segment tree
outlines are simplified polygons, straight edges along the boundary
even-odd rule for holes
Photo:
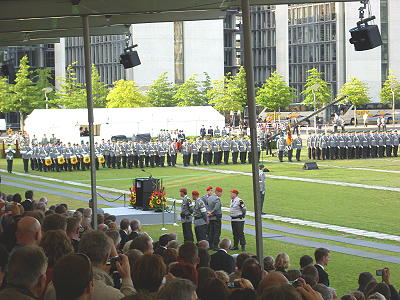
[[[396,103],[400,102],[400,82],[395,74],[393,70],[389,70],[389,74],[380,92],[380,99],[382,103],[393,103],[393,99],[395,103]]]
[[[93,64],[92,67],[92,92],[93,106],[96,108],[102,108],[106,107],[107,103],[107,99],[106,99],[109,92],[109,90],[107,86],[104,82],[102,82],[100,75],[97,69]],[[86,89],[85,91],[85,100],[86,98]]]
[[[257,93],[256,99],[257,103],[263,106],[269,110],[274,112],[281,108],[288,106],[296,96],[295,89],[288,86],[282,75],[275,71],[271,75],[262,86]]]
[[[210,76],[207,72],[203,72],[205,78],[204,79],[201,83],[201,89],[204,100],[203,99],[204,103],[208,103],[209,102],[208,93],[212,88],[212,81]]]
[[[247,103],[247,94],[246,75],[245,70],[243,66],[241,66],[238,73],[234,76],[229,78],[227,82],[227,90],[228,95],[234,99],[233,101],[237,103],[240,103],[241,107],[240,111],[244,109],[243,108]]]
[[[112,88],[107,96],[107,108],[120,108],[139,107],[143,107],[148,105],[147,98],[139,92],[135,82],[134,81],[124,80],[122,79],[115,82],[114,83]]]
[[[2,104],[2,111],[7,112],[14,111],[19,113],[20,117],[20,127],[23,132],[24,130],[24,125],[26,116],[30,113],[36,108],[41,108],[44,104],[43,97],[38,97],[38,95],[35,91],[35,85],[31,78],[32,73],[33,72],[29,70],[30,68],[27,56],[24,56],[20,61],[19,69],[16,75],[15,84],[10,86],[11,93],[9,95],[8,101],[4,101]]]
[[[36,91],[37,95],[38,93],[38,98],[46,99],[47,96],[48,102],[53,102],[54,98],[55,98],[54,87],[52,83],[51,82],[52,76],[50,68],[43,68],[35,70],[36,76],[33,78],[37,81],[35,83]],[[46,95],[44,89],[46,88],[51,88],[53,92],[46,93]],[[45,106],[40,108],[45,108],[46,106],[45,104]],[[49,103],[44,103],[47,104]]]
[[[6,104],[7,100],[8,102],[11,96],[11,84],[9,84],[7,78],[1,77],[0,78],[0,102],[1,112],[5,112],[3,109]]]
[[[368,88],[367,84],[354,77],[353,77],[343,85],[337,97],[338,98],[342,97],[346,95],[347,95],[347,99],[346,97],[342,102],[345,102],[350,101],[354,106],[354,121],[356,126],[357,119],[356,110],[357,106],[370,102],[370,98],[368,94],[368,92],[369,88]]]
[[[176,88],[174,84],[168,80],[167,72],[163,72],[156,80],[154,80],[147,93],[148,100],[151,106],[160,107],[167,107],[176,106],[176,102],[174,96]]]
[[[331,90],[329,85],[326,81],[321,78],[323,73],[319,71],[315,68],[307,70],[308,76],[306,80],[305,89],[300,93],[305,96],[303,103],[309,105],[315,105],[317,108],[327,103],[331,100]],[[315,103],[313,102],[315,97]]]
[[[176,102],[178,106],[202,106],[207,104],[203,95],[200,84],[197,80],[197,74],[193,74],[181,85],[178,87],[176,92],[173,98]]]
[[[56,95],[58,97],[53,100],[54,104],[61,107],[70,109],[83,108],[87,107],[86,93],[83,87],[83,85],[78,82],[74,68],[77,63],[78,62],[74,62],[67,66],[66,76],[58,79],[60,83],[60,88]]]

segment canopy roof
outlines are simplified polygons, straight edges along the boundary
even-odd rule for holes
[[[198,20],[222,18],[226,9],[240,6],[240,0],[117,0],[81,0],[78,5],[72,5],[71,0],[0,0],[0,46],[13,45],[17,42],[31,40],[38,44],[42,38],[44,43],[48,39],[71,36],[81,36],[81,22],[79,17],[83,15],[90,15],[91,35],[112,34],[120,34],[127,31],[126,24]],[[299,3],[330,2],[322,0],[250,0],[250,5],[293,4]],[[348,2],[357,0],[336,0],[340,2]]]

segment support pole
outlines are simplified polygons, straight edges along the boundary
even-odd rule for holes
[[[97,229],[97,203],[96,180],[96,169],[95,162],[96,158],[94,140],[94,129],[93,124],[94,120],[93,109],[92,90],[91,67],[90,37],[89,24],[89,16],[85,15],[82,17],[83,29],[84,51],[85,73],[87,100],[88,117],[89,133],[90,153],[91,175],[91,189],[92,207],[93,223],[94,229]]]
[[[246,73],[247,96],[248,102],[248,110],[251,144],[253,190],[254,198],[255,219],[256,237],[256,254],[260,262],[264,259],[263,252],[262,227],[261,214],[261,205],[259,181],[258,164],[257,133],[257,121],[255,99],[254,79],[252,46],[251,43],[250,18],[250,9],[249,0],[241,0],[241,4],[243,23],[244,49],[244,65]]]

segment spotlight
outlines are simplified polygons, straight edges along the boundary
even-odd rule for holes
[[[351,35],[350,43],[354,45],[356,51],[363,51],[375,48],[382,45],[382,39],[377,25],[370,25],[367,23],[376,19],[376,17],[369,15],[368,18],[364,18],[364,11],[369,3],[369,0],[362,0],[360,1],[363,6],[359,8],[359,15],[360,21],[357,22],[357,27],[353,28],[349,31]]]
[[[120,65],[121,63],[124,67],[124,69],[132,68],[141,64],[138,54],[136,50],[133,50],[133,48],[137,47],[137,45],[133,45],[133,46],[126,47],[124,50],[124,53],[120,55]]]

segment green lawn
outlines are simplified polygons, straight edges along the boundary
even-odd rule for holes
[[[264,209],[268,213],[284,216],[380,232],[400,235],[400,223],[396,212],[400,211],[400,201],[399,192],[397,192],[314,183],[274,179],[267,179],[267,198]],[[166,189],[169,197],[179,198],[179,188],[185,187],[189,190],[198,190],[202,195],[208,185],[221,186],[225,192],[222,198],[224,206],[228,206],[230,201],[228,191],[234,188],[240,190],[240,196],[245,200],[249,210],[253,210],[252,191],[252,182],[250,176],[218,173],[210,171],[167,167],[161,168],[147,169],[156,177],[161,178]],[[355,182],[368,184],[396,186],[400,186],[400,174],[386,173],[363,170],[355,170],[331,168],[322,168],[316,171],[305,171],[297,164],[271,164],[267,166],[273,171],[269,174],[347,182]],[[127,190],[132,184],[132,179],[136,177],[147,177],[147,174],[137,169],[127,170],[101,169],[97,174],[97,185]],[[49,173],[32,172],[35,174],[84,183],[90,183],[90,172],[86,171],[75,172]],[[349,166],[357,166],[362,167],[361,162],[365,162],[369,168],[385,169],[386,160],[352,160],[348,162]],[[204,168],[216,168],[248,172],[252,171],[250,165],[228,165],[214,166]],[[16,160],[14,170],[22,171],[21,161]],[[342,161],[326,161],[322,164],[334,164],[343,163]],[[4,168],[3,161],[0,164],[0,168]],[[400,162],[396,170],[400,171]],[[2,186],[5,190],[9,187]]]
[[[358,286],[357,283],[359,273],[368,271],[374,274],[376,269],[380,269],[386,266],[392,270],[391,274],[393,283],[398,289],[400,285],[400,270],[399,266],[395,264],[385,263],[375,260],[352,256],[335,252],[331,252],[331,261],[327,269],[330,276],[331,286],[336,289],[339,297],[350,291],[356,290]],[[291,268],[295,269],[299,267],[298,263],[301,256],[305,254],[313,256],[314,249],[265,239],[264,242],[264,254],[274,256],[281,252],[285,252],[290,256]],[[154,239],[163,234],[161,226],[144,226],[143,231],[148,232]],[[251,236],[246,236],[247,242],[247,251],[251,253],[255,253],[255,238]],[[167,226],[169,232],[177,232],[179,240],[182,240],[181,230],[179,227]],[[230,231],[222,230],[222,237],[232,238],[232,234]]]

